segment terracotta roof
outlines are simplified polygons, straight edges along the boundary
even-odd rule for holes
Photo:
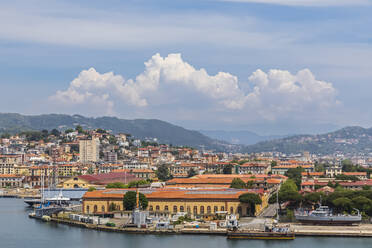
[[[350,176],[366,176],[367,174],[367,172],[343,172],[342,174]]]
[[[165,188],[156,190],[144,189],[139,191],[144,193],[149,200],[154,199],[195,199],[199,200],[210,199],[221,199],[238,200],[239,195],[246,193],[253,193],[260,194],[264,193],[263,189],[257,190],[251,190],[243,189],[245,190],[231,189],[199,189],[195,190],[174,188]],[[113,198],[122,199],[127,191],[135,191],[135,189],[107,189],[105,190],[98,190],[90,192],[86,192],[83,197],[83,199],[96,198]]]
[[[302,172],[301,175],[304,176],[320,176],[324,175],[324,172]]]
[[[113,172],[109,173],[98,174],[86,175],[82,175],[77,177],[80,178],[91,183],[98,184],[102,184],[102,185],[115,182],[130,183],[128,182],[137,180],[135,176],[126,172]]]
[[[22,176],[21,175],[11,174],[0,174],[0,178],[21,178]]]

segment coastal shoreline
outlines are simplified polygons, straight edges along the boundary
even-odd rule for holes
[[[139,228],[127,228],[111,227],[100,225],[89,224],[75,221],[52,217],[50,221],[56,223],[72,226],[96,230],[101,231],[122,233],[139,234],[167,235],[210,235],[227,236],[227,230],[190,229],[164,230],[159,230]],[[354,226],[351,231],[349,226],[347,227],[349,230],[346,229],[342,226],[337,226],[337,228],[334,226],[309,226],[293,225],[294,232],[297,237],[339,237],[372,238],[372,225],[368,224],[364,224],[364,226],[368,226],[371,230],[361,230],[360,226]],[[40,219],[34,216],[30,215],[28,217],[40,220]]]

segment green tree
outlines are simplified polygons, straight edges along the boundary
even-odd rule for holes
[[[334,200],[333,199],[333,204],[339,212],[344,212],[342,211],[350,212],[352,208],[352,202],[349,198],[343,197],[339,198],[338,198]]]
[[[88,192],[91,192],[96,190],[96,188],[92,186],[90,188],[89,186]]]
[[[246,188],[246,184],[242,179],[238,178],[234,178],[231,183],[230,188],[241,189],[242,189]]]
[[[273,160],[272,162],[271,160],[271,168],[277,166],[277,161]]]
[[[362,196],[358,196],[353,198],[352,197],[352,202],[354,207],[359,210],[364,212],[369,210],[372,204],[372,201],[366,197]]]
[[[223,169],[223,174],[232,174],[233,165],[232,164],[228,164],[224,166]]]
[[[136,181],[132,181],[128,183],[127,187],[130,188],[135,188],[141,185],[147,185],[150,183],[146,180],[140,180]]]
[[[296,168],[292,168],[288,170],[285,174],[288,177],[294,181],[298,188],[300,188],[301,184],[301,180],[302,176],[301,173],[305,171],[304,170],[302,167],[298,167]]]
[[[297,207],[302,200],[302,196],[301,195],[298,191],[297,187],[295,183],[292,179],[286,179],[288,180],[281,185],[278,196],[279,203],[281,204],[285,202],[289,202],[291,203],[289,207],[289,208],[293,208]],[[274,194],[270,197],[269,202],[271,204],[276,202],[276,194]]]
[[[247,183],[247,186],[246,184],[247,189],[251,189],[254,188],[254,181],[253,180],[249,180]]]
[[[188,176],[189,178],[194,176],[198,174],[197,173],[195,169],[193,168],[191,168],[188,172]]]
[[[356,170],[351,161],[352,160],[346,159],[341,162],[342,167],[342,171],[347,172],[352,172],[356,171]]]
[[[84,131],[82,127],[83,126],[77,125],[75,129],[77,131],[78,131],[79,134],[84,133]]]
[[[242,203],[248,204],[250,207],[250,213],[249,215],[253,216],[255,213],[255,205],[262,204],[262,200],[261,199],[257,194],[251,193],[246,193],[239,196],[239,201]]]
[[[337,180],[348,180],[355,181],[359,181],[359,178],[357,176],[349,175],[342,174],[338,175],[334,178]]]
[[[312,193],[307,194],[303,197],[303,201],[305,205],[313,205],[317,203],[320,203],[321,199],[324,199],[325,197],[324,193],[322,192],[314,192]]]
[[[318,172],[324,172],[325,170],[325,168],[324,164],[318,163],[319,162],[315,162],[314,167],[315,167],[315,171]]]
[[[172,175],[171,175],[168,167],[164,164],[159,166],[156,172],[156,176],[157,176],[159,180],[164,181],[166,181],[172,179]]]
[[[125,210],[129,211],[135,209],[136,207],[136,199],[137,193],[134,191],[128,191],[124,196],[123,202]],[[141,193],[139,193],[139,204],[141,209],[146,209],[148,205],[148,201],[145,195]]]
[[[52,129],[50,133],[51,134],[55,136],[55,137],[59,137],[61,133],[59,133],[61,132],[56,129]]]
[[[119,182],[116,182],[112,183],[108,183],[106,186],[106,188],[127,188],[128,186],[123,183]]]
[[[66,129],[65,131],[65,135],[66,134],[74,132],[74,130],[70,128],[71,129]]]

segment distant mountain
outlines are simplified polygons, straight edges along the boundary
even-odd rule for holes
[[[351,127],[346,127],[336,131],[318,135],[297,135],[284,138],[260,142],[254,145],[247,146],[244,150],[244,152],[263,152],[276,151],[289,154],[292,153],[299,153],[305,151],[315,154],[333,154],[339,152],[345,154],[357,154],[362,153],[366,154],[372,152],[372,128],[364,128],[362,127],[355,126]]]
[[[224,150],[232,151],[240,147],[225,142],[216,140],[208,137],[197,131],[188,130],[184,128],[160,120],[152,119],[139,119],[131,120],[121,119],[114,117],[106,117],[90,118],[79,115],[50,114],[30,116],[13,113],[0,113],[0,133],[8,132],[13,133],[28,130],[40,130],[45,129],[50,130],[55,128],[60,129],[74,128],[76,125],[80,125],[84,128],[102,128],[107,130],[111,130],[115,133],[128,133],[135,137],[140,139],[153,138],[157,138],[160,143],[188,146],[199,148],[203,147],[207,149]]]
[[[213,130],[200,130],[201,133],[213,139],[223,140],[232,144],[249,145],[255,144],[259,142],[264,141],[282,138],[287,136],[274,135],[270,136],[262,136],[250,131],[233,131]]]

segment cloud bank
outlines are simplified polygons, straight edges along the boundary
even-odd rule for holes
[[[115,106],[124,104],[134,109],[141,109],[161,107],[155,97],[160,95],[166,104],[171,91],[177,100],[171,104],[181,106],[186,105],[186,101],[198,101],[198,108],[194,111],[199,111],[207,106],[206,102],[211,103],[206,111],[226,112],[237,111],[243,113],[255,114],[265,119],[274,120],[281,116],[308,111],[323,111],[331,108],[339,103],[336,98],[336,90],[331,83],[316,79],[312,72],[308,69],[304,69],[292,74],[288,71],[273,69],[266,72],[259,69],[252,73],[245,82],[239,81],[237,76],[224,72],[219,72],[211,76],[204,68],[198,69],[183,60],[180,54],[171,54],[163,58],[160,54],[156,54],[146,62],[144,71],[133,79],[126,79],[122,76],[109,72],[101,74],[93,68],[82,71],[70,84],[66,90],[60,90],[48,99],[55,102],[73,106],[81,105],[105,107],[105,114],[112,114],[117,112]],[[191,93],[190,98],[181,97]]]

